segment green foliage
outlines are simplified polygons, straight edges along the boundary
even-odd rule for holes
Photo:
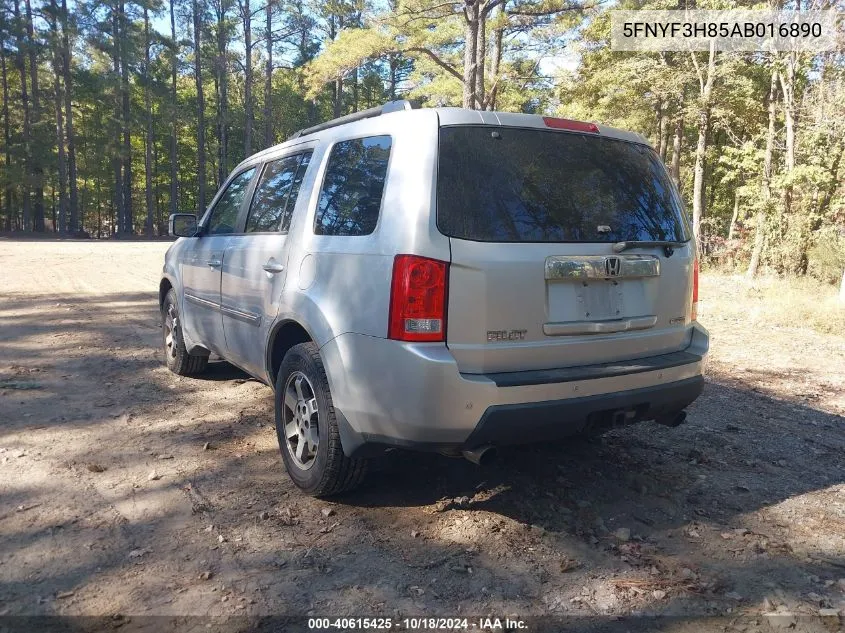
[[[845,231],[843,212],[845,163],[842,157],[845,146],[845,61],[840,54],[798,55],[794,61],[795,124],[796,136],[794,169],[787,165],[784,100],[782,87],[778,86],[770,197],[765,196],[764,162],[768,127],[768,96],[773,67],[786,76],[787,54],[773,58],[758,54],[720,54],[709,112],[708,145],[704,162],[704,216],[701,224],[703,256],[715,258],[715,263],[740,269],[748,265],[752,251],[759,211],[763,213],[765,238],[762,259],[765,266],[778,273],[806,273],[810,249],[819,242],[820,230]],[[687,53],[635,54],[609,50],[609,10],[600,10],[593,19],[581,26],[576,44],[581,59],[576,70],[558,74],[559,115],[591,120],[641,132],[657,147],[666,146],[666,164],[671,164],[675,127],[680,124],[679,186],[688,204],[691,199],[694,153],[698,130],[702,60],[695,60]],[[668,8],[656,2],[621,3],[623,8]]]
[[[839,283],[845,271],[845,235],[832,227],[828,227],[818,232],[815,237],[815,244],[809,251],[809,265],[808,272],[819,280],[829,283]]]
[[[839,281],[845,220],[845,62],[841,53],[787,55],[723,54],[719,56],[710,104],[703,104],[701,78],[706,55],[674,52],[637,54],[609,50],[610,8],[674,8],[670,0],[624,0],[611,6],[582,0],[476,0],[452,4],[434,0],[391,0],[373,4],[358,0],[272,0],[271,23],[273,61],[269,97],[265,93],[266,29],[264,1],[252,0],[251,101],[248,105],[243,17],[237,0],[196,0],[203,42],[198,52],[193,45],[193,0],[175,0],[176,37],[170,37],[169,2],[145,0],[124,3],[126,14],[120,19],[117,0],[75,2],[65,25],[48,0],[33,0],[35,38],[28,40],[25,14],[14,19],[13,0],[4,0],[0,30],[6,72],[8,137],[0,153],[0,228],[24,228],[23,203],[44,196],[47,221],[57,212],[59,180],[55,106],[67,90],[71,93],[81,225],[94,236],[112,236],[119,227],[114,165],[130,158],[132,230],[138,232],[146,219],[146,186],[151,187],[154,225],[162,231],[171,207],[171,130],[176,129],[177,210],[190,210],[198,206],[199,166],[203,156],[209,200],[220,177],[243,159],[251,109],[251,151],[283,141],[298,129],[394,98],[414,98],[429,106],[458,106],[467,101],[466,42],[474,6],[485,45],[475,58],[484,86],[477,88],[473,103],[498,110],[548,114],[595,121],[642,133],[672,164],[676,127],[679,133],[678,186],[687,203],[691,199],[700,110],[706,105],[709,116],[704,157],[703,254],[710,264],[742,270],[750,259],[759,218],[764,223],[762,266],[777,273],[808,272],[828,281]],[[787,165],[785,97],[778,87],[770,187],[763,176],[768,127],[768,96],[773,68],[786,77],[790,65],[794,69],[795,167]],[[29,83],[32,51],[39,80],[40,111],[30,110],[27,136],[19,62]],[[54,88],[55,55],[66,33],[70,55],[69,89],[62,76]],[[198,146],[200,101],[193,66],[198,54],[204,88],[204,146]],[[147,69],[142,4],[146,3],[154,24]],[[115,52],[128,75],[128,109],[123,112],[121,73],[115,71]],[[145,182],[146,149],[151,154],[150,182]],[[148,98],[152,119],[151,134],[146,131]],[[49,27],[54,11],[59,19],[56,34]],[[174,96],[171,72],[175,61],[177,76]],[[721,6],[749,5],[719,0]]]

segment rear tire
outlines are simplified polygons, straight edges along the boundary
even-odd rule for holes
[[[181,318],[179,311],[175,290],[169,289],[161,308],[162,322],[162,340],[167,367],[173,372],[182,376],[191,376],[201,373],[206,369],[208,362],[208,356],[191,355],[186,348],[182,331]]]
[[[308,495],[319,497],[329,496],[352,490],[361,484],[366,475],[367,461],[349,458],[343,453],[337,419],[325,371],[317,346],[312,341],[293,346],[285,355],[276,379],[275,404],[276,431],[283,460],[289,475],[297,487]]]

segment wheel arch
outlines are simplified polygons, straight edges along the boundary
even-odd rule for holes
[[[165,298],[172,288],[176,293],[176,297],[177,307],[182,315],[183,306],[177,287],[176,281],[170,274],[165,274],[160,281],[159,290],[159,309],[163,309]],[[198,342],[186,326],[187,322],[183,322],[182,333],[187,349],[192,355],[209,356],[210,352],[205,346]]]
[[[175,287],[174,282],[167,276],[163,276],[160,282],[159,289],[159,309],[163,308],[164,301],[169,291]]]
[[[284,357],[288,350],[300,343],[316,341],[309,330],[298,321],[293,319],[284,319],[274,325],[269,335],[265,361],[267,374],[270,379],[270,384],[275,388],[276,377]]]

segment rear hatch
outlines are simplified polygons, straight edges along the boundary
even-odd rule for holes
[[[446,343],[463,373],[481,373],[560,368],[634,359],[677,351],[689,345],[692,272],[694,253],[679,197],[656,153],[646,145],[608,137],[598,132],[577,133],[553,129],[462,125],[441,127],[437,195],[437,224],[440,232],[450,237],[451,253]]]

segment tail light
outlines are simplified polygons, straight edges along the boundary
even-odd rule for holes
[[[396,255],[394,262],[391,289],[388,334],[388,338],[397,340],[410,341],[441,342],[445,340],[448,263],[432,259],[411,255]]]
[[[695,258],[693,266],[692,302],[690,318],[692,322],[697,319],[697,309],[699,289],[699,263],[697,258]]]

